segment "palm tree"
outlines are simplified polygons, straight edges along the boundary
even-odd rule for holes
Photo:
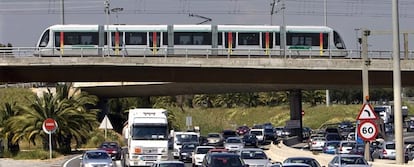
[[[17,141],[13,142],[12,139],[15,135],[15,133],[9,129],[11,129],[11,128],[7,123],[8,120],[13,117],[19,115],[20,110],[18,108],[15,101],[12,104],[8,103],[4,103],[4,107],[3,105],[1,109],[0,107],[0,124],[2,137],[3,138],[7,139],[7,147],[9,151],[13,154],[17,153],[20,149],[19,142]]]
[[[58,124],[59,128],[52,136],[52,143],[54,147],[59,146],[58,148],[64,153],[70,151],[70,145],[72,138],[78,143],[86,140],[88,132],[98,125],[96,119],[97,110],[90,110],[86,109],[85,105],[95,105],[97,102],[97,98],[86,93],[78,91],[80,89],[70,89],[70,86],[66,85],[57,85],[56,89],[56,93],[52,93],[49,88],[47,93],[46,91],[42,97],[36,97],[33,103],[28,106],[23,107],[23,113],[16,117],[11,118],[8,123],[17,134],[13,137],[13,141],[17,141],[21,138],[25,137],[34,144],[36,144],[36,139],[42,139],[44,149],[48,148],[48,135],[42,131],[42,125],[44,120],[48,118],[54,119]]]

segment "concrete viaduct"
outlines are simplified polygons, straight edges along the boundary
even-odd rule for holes
[[[117,97],[163,95],[242,92],[274,91],[279,90],[290,90],[292,95],[290,99],[291,111],[291,120],[299,120],[301,129],[301,89],[326,89],[335,88],[362,87],[362,66],[369,62],[369,87],[393,87],[392,64],[392,59],[371,59],[367,63],[361,59],[326,59],[314,57],[310,58],[239,58],[235,57],[229,58],[187,57],[59,57],[31,57],[13,58],[5,57],[0,59],[0,82],[80,82],[79,86],[82,90],[101,97]],[[401,60],[401,82],[403,87],[414,87],[414,60]],[[83,82],[115,82],[117,83],[104,86],[86,84]]]

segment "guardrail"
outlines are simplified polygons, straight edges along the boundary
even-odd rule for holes
[[[109,48],[109,53],[107,48],[65,48],[61,50],[57,48],[45,50],[39,50],[39,48],[31,47],[4,47],[0,49],[0,57],[14,58],[37,57],[103,57],[174,57],[181,56],[186,58],[193,57],[199,57],[211,58],[215,57],[240,58],[244,57],[249,58],[310,58],[308,59],[317,58],[336,58],[357,59],[361,58],[361,50],[322,50],[303,50],[299,49],[295,50],[290,49],[286,50],[286,55],[282,49],[270,49],[266,51],[263,49],[233,49],[229,50],[226,48],[221,49],[203,48],[154,48],[150,47],[146,48],[117,48]],[[368,50],[368,58],[375,59],[392,59],[392,51],[388,50]],[[401,58],[409,60],[414,59],[414,49],[407,52],[409,53],[400,52]]]

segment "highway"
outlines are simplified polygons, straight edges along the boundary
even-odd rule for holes
[[[265,150],[266,153],[272,161],[277,162],[282,162],[288,157],[301,156],[312,157],[316,159],[322,166],[326,166],[332,159],[334,155],[320,153],[310,152],[307,147],[307,143],[300,143],[291,147],[281,144],[276,145],[272,144],[267,147],[270,149]],[[409,165],[414,165],[414,160],[405,165],[399,165],[395,164],[395,160],[387,160],[375,159],[375,162],[368,162],[374,167],[399,167]],[[64,163],[63,167],[78,167],[80,163],[80,155],[70,159]],[[404,135],[404,142],[410,142],[414,143],[414,132],[405,132]],[[120,160],[114,162],[114,167],[122,167]],[[192,167],[191,163],[186,163],[186,167]],[[173,158],[171,157],[168,159],[173,160]],[[171,153],[168,154],[171,155]]]

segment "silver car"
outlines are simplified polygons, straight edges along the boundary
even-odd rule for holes
[[[357,167],[371,167],[370,163],[369,165],[368,163],[363,156],[359,155],[344,154],[340,154],[336,156],[329,162],[328,167],[344,167],[348,166]]]
[[[238,153],[245,163],[249,165],[249,167],[266,167],[271,165],[272,164],[270,160],[262,149],[258,148],[243,148],[245,149],[241,149]]]
[[[231,152],[235,152],[240,150],[240,149],[244,148],[244,144],[241,138],[237,137],[228,137],[225,142],[224,145],[225,148]]]
[[[82,156],[80,158],[80,167],[101,166],[99,167],[112,167],[113,165],[112,159],[105,150],[90,150],[85,152],[84,152]]]

